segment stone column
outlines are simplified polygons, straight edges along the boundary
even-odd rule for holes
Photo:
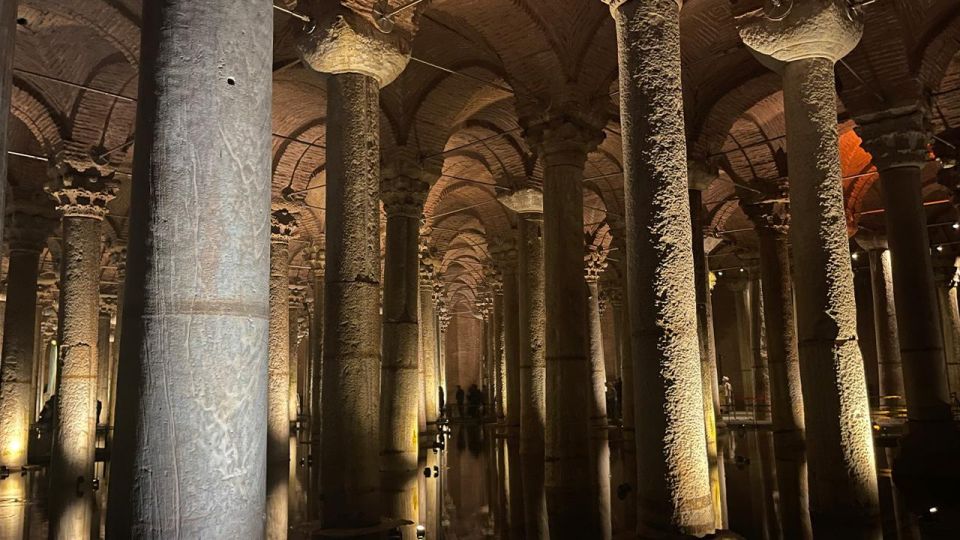
[[[504,423],[506,419],[506,409],[507,405],[506,388],[506,374],[507,374],[505,353],[504,296],[502,274],[493,266],[488,274],[492,289],[491,324],[491,331],[493,354],[493,374],[494,378],[493,391],[494,402],[493,407],[497,423]]]
[[[800,373],[793,284],[787,235],[790,221],[786,182],[778,184],[774,193],[742,203],[743,209],[754,225],[759,239],[760,263],[766,343],[769,373],[769,390],[777,484],[780,493],[779,502],[782,530],[785,538],[805,539],[813,537],[809,511],[807,464],[805,453],[805,424]]]
[[[956,253],[952,251],[937,253],[933,261],[933,266],[944,341],[949,395],[951,400],[960,399],[960,386],[955,376],[960,368],[960,312],[958,306],[957,286],[958,282]]]
[[[288,419],[290,427],[296,432],[298,427],[300,413],[308,410],[308,405],[301,402],[308,392],[301,392],[301,382],[302,368],[300,361],[302,343],[309,333],[306,312],[306,289],[304,285],[290,283],[289,288],[288,317],[289,323],[289,347],[288,368],[290,374],[288,388]]]
[[[764,300],[757,261],[753,261],[749,269],[749,274],[751,324],[752,353],[751,377],[753,384],[753,401],[754,419],[758,422],[770,421],[769,374],[767,352],[767,342],[764,312]]]
[[[82,538],[88,536],[92,526],[94,461],[96,442],[96,416],[98,360],[98,329],[101,241],[101,224],[107,213],[106,205],[115,195],[117,189],[111,180],[99,176],[97,172],[82,172],[68,169],[49,190],[61,215],[63,260],[61,271],[60,336],[60,373],[57,384],[57,397],[53,428],[53,440],[49,473],[51,499],[50,538]]]
[[[111,345],[110,370],[110,386],[109,390],[110,400],[110,405],[107,416],[110,425],[115,428],[116,423],[117,384],[119,369],[120,350],[122,331],[123,301],[125,292],[126,260],[126,245],[119,245],[110,247],[108,263],[114,267],[117,284],[117,297],[113,300],[115,303],[113,333],[113,340]],[[112,431],[110,442],[112,448],[115,431]],[[110,470],[108,466],[108,475]]]
[[[610,454],[606,396],[606,372],[603,342],[599,287],[598,282],[607,265],[605,250],[592,250],[587,253],[585,261],[585,279],[587,286],[587,312],[589,360],[591,369],[590,380],[592,391],[590,406],[590,424],[591,458],[595,471],[596,482],[594,495],[600,520],[600,538],[607,539],[612,537],[610,477]]]
[[[0,178],[4,179],[8,178],[8,146],[7,141],[8,123],[10,117],[14,60],[16,45],[18,1],[8,1],[0,5],[0,47],[0,89],[0,111],[4,111],[0,116]],[[0,216],[6,216],[5,207],[6,189],[0,189]],[[0,219],[0,242],[4,237],[4,219]]]
[[[922,190],[922,170],[926,166],[931,136],[925,105],[917,104],[863,116],[858,119],[858,131],[879,172],[885,211],[887,238],[889,245],[908,421],[908,434],[900,440],[900,456],[893,464],[894,481],[912,508],[921,509],[946,505],[945,494],[952,491],[960,476],[960,462],[956,458],[960,448],[960,434],[952,417],[944,349],[944,332],[937,297]]]
[[[517,259],[517,281],[519,344],[519,400],[520,452],[523,498],[525,538],[532,540],[546,540],[549,536],[544,471],[546,408],[545,390],[546,362],[544,354],[545,310],[542,228],[543,194],[535,189],[527,188],[497,197],[505,206],[518,214]]]
[[[425,411],[425,420],[429,433],[434,433],[439,415],[438,398],[438,387],[436,308],[435,310],[436,294],[435,290],[437,261],[421,246],[420,253],[419,289],[420,337],[420,360],[423,370],[423,376],[420,391],[424,399]]]
[[[40,253],[44,247],[51,220],[32,212],[14,210],[11,214],[8,230],[9,260],[6,278],[6,311],[3,323],[2,363],[0,363],[0,449],[0,464],[10,468],[26,466],[30,426],[33,420],[33,390],[31,386],[35,353],[35,335],[39,262]]]
[[[741,388],[740,397],[743,402],[745,410],[749,413],[754,402],[753,365],[753,342],[754,317],[751,309],[752,305],[751,298],[752,289],[749,278],[745,269],[738,271],[730,271],[722,281],[723,285],[733,292],[736,318],[738,353],[738,369],[740,373]]]
[[[377,525],[380,520],[380,448],[370,442],[380,440],[380,365],[381,351],[380,282],[381,273],[378,194],[380,186],[380,89],[398,76],[409,59],[398,28],[388,42],[360,16],[339,5],[323,2],[303,6],[319,25],[300,45],[304,65],[327,75],[327,123],[326,254],[323,371],[323,429],[321,471],[323,506],[322,520],[324,528],[359,528]]]
[[[704,241],[703,208],[702,195],[718,176],[717,171],[700,162],[689,161],[688,166],[688,194],[691,217],[691,231],[697,306],[697,329],[699,344],[701,383],[703,395],[703,410],[712,501],[715,529],[726,529],[726,493],[723,461],[718,454],[717,435],[717,421],[720,415],[719,386],[710,302],[709,267]]]
[[[257,2],[172,0],[144,3],[136,150],[130,212],[130,234],[119,369],[116,446],[125,450],[112,454],[107,536],[113,538],[173,537],[192,538],[260,538],[264,535],[267,420],[267,376],[269,303],[271,66],[273,19],[270,3]]]
[[[313,297],[310,333],[311,348],[310,357],[310,383],[311,387],[310,398],[310,462],[311,488],[308,494],[309,515],[316,520],[320,518],[322,498],[321,489],[321,462],[322,432],[322,373],[324,314],[324,291],[325,253],[322,242],[308,246],[306,259],[311,267],[312,289]]]
[[[589,437],[584,437],[589,428],[591,394],[588,349],[586,291],[583,273],[584,246],[582,177],[587,155],[599,142],[600,131],[571,117],[557,117],[549,121],[528,127],[526,135],[544,163],[543,202],[544,291],[563,291],[563,294],[545,294],[546,407],[547,413],[545,478],[551,536],[555,538],[596,538],[601,533],[592,488],[596,483],[596,468],[591,466]]]
[[[111,324],[116,311],[116,298],[101,296],[99,300],[97,349],[98,353],[97,369],[97,401],[96,405],[98,425],[109,426],[108,414],[110,410],[111,352]]]
[[[887,411],[897,412],[905,405],[898,330],[894,297],[890,253],[887,248],[886,238],[875,234],[871,235],[861,229],[856,238],[857,242],[868,254],[870,270],[874,325],[876,335],[880,401],[879,405]]]
[[[706,534],[715,530],[703,412],[703,394],[697,336],[695,283],[691,238],[680,69],[679,2],[672,0],[608,0],[616,24],[620,67],[620,110],[623,129],[627,256],[627,284],[635,370],[638,470],[642,477],[637,487],[639,535]],[[678,454],[684,456],[682,467],[673,461]]]
[[[791,236],[794,260],[798,261],[796,280],[797,327],[808,443],[811,515],[815,537],[876,537],[877,531],[878,496],[876,471],[864,372],[856,334],[856,311],[840,170],[834,63],[854,47],[862,34],[861,18],[842,0],[819,0],[793,4],[791,10],[768,17],[762,9],[736,14],[742,40],[769,65],[782,72],[790,172],[789,195],[792,213]]]
[[[420,179],[418,170],[394,170],[390,169],[383,180],[381,194],[386,215],[386,243],[384,266],[383,327],[380,402],[380,465],[382,497],[382,514],[392,519],[406,519],[419,523],[417,492],[418,468],[418,399],[424,389],[418,376],[419,315],[418,311],[420,266],[419,257],[419,223],[430,184]],[[415,536],[414,525],[403,528],[405,535]]]
[[[504,401],[506,425],[511,429],[519,429],[520,419],[519,344],[519,302],[517,268],[517,251],[514,240],[510,239],[499,239],[491,250],[502,284],[502,312],[501,321],[503,328]]]
[[[288,494],[289,488],[289,451],[290,425],[289,410],[290,358],[289,277],[289,242],[296,234],[298,226],[295,214],[284,208],[278,208],[271,212],[270,266],[269,288],[270,292],[269,309],[267,391],[267,488],[266,502],[267,514],[266,536],[273,540],[287,537],[289,508]]]

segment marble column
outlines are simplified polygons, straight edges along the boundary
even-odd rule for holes
[[[867,253],[869,259],[874,325],[877,346],[876,351],[878,367],[879,406],[890,414],[898,414],[905,404],[898,329],[897,325],[890,254],[885,237],[861,231],[856,235],[856,241]]]
[[[958,311],[958,298],[957,291],[958,281],[956,252],[952,251],[939,252],[934,256],[933,264],[943,335],[948,383],[948,394],[951,400],[960,399],[960,388],[956,375],[960,369],[960,311]]]
[[[783,536],[792,539],[813,538],[809,509],[807,463],[805,452],[805,423],[800,372],[793,285],[787,236],[789,230],[790,218],[786,182],[778,184],[774,193],[742,203],[743,209],[754,225],[759,239],[760,269],[769,375],[769,391],[777,488],[780,492],[779,505]]]
[[[703,163],[690,161],[688,165],[688,194],[691,217],[691,230],[697,306],[697,329],[699,344],[701,383],[703,394],[703,408],[714,522],[716,529],[726,529],[726,493],[723,461],[718,452],[717,435],[717,422],[720,415],[718,375],[710,303],[709,264],[705,252],[703,213],[703,194],[718,175],[717,171]]]
[[[313,297],[310,333],[311,350],[310,355],[310,413],[309,434],[310,448],[309,453],[311,489],[308,493],[308,505],[311,518],[320,519],[322,496],[320,492],[321,480],[322,412],[322,371],[324,315],[324,291],[325,253],[321,237],[321,242],[307,246],[306,259],[311,268],[312,290]]]
[[[506,378],[507,374],[505,352],[504,295],[502,274],[493,266],[489,271],[487,276],[492,288],[491,293],[492,302],[491,309],[492,366],[492,371],[494,379],[492,408],[498,423],[504,423],[506,419],[507,398],[506,393]]]
[[[519,351],[519,399],[520,453],[523,498],[525,538],[532,540],[546,540],[549,536],[547,506],[544,477],[546,406],[545,392],[546,362],[544,354],[545,310],[542,228],[543,194],[538,190],[525,188],[497,197],[505,206],[518,214],[517,255]]]
[[[289,243],[296,234],[298,226],[295,213],[285,208],[277,208],[271,212],[270,267],[269,288],[270,292],[269,309],[267,389],[267,488],[266,502],[267,514],[266,537],[272,539],[286,538],[288,533],[289,449],[290,427],[289,410],[290,358],[290,331],[289,302],[290,268]]]
[[[3,323],[2,363],[0,363],[0,449],[0,464],[12,468],[26,466],[30,426],[33,420],[33,390],[31,386],[35,354],[35,335],[38,280],[40,255],[51,227],[51,220],[31,212],[14,210],[10,216],[10,226],[7,230],[9,246],[9,260],[6,278],[6,311]]]
[[[270,3],[229,0],[144,2],[135,163],[131,196],[130,227],[116,415],[116,447],[125,451],[112,454],[107,526],[107,537],[260,538],[264,535],[267,420],[267,375],[269,302],[271,73],[273,18]]]
[[[511,238],[497,240],[491,251],[502,285],[502,308],[501,323],[503,327],[503,335],[504,397],[505,417],[506,425],[511,429],[519,429],[520,418],[519,347],[519,305],[517,263],[517,252],[515,241]]]
[[[545,295],[546,412],[545,482],[548,504],[549,529],[553,538],[595,538],[600,534],[599,517],[592,488],[596,483],[596,467],[591,467],[589,429],[591,395],[588,350],[586,290],[583,273],[584,243],[583,218],[583,172],[588,154],[600,141],[601,131],[571,117],[557,117],[545,122],[527,127],[527,137],[544,163],[543,200],[544,290],[564,293]]]
[[[117,284],[116,289],[117,295],[113,302],[115,302],[113,333],[113,340],[111,344],[110,371],[110,386],[109,390],[110,400],[110,407],[106,414],[111,427],[115,427],[117,395],[117,386],[122,330],[123,302],[125,291],[126,263],[126,245],[116,245],[109,248],[108,262],[114,269],[114,273]],[[113,444],[115,431],[111,431],[110,440],[111,448]],[[106,473],[110,473],[109,466]]]
[[[856,335],[856,310],[840,169],[834,63],[854,47],[862,34],[862,19],[844,0],[820,0],[795,4],[781,17],[768,18],[761,9],[735,15],[743,42],[767,63],[782,73],[790,176],[789,193],[792,215],[790,234],[796,268],[796,301],[798,340],[806,422],[811,514],[815,537],[875,538],[879,533],[877,480],[865,377]]]
[[[590,422],[591,456],[592,464],[596,469],[595,475],[596,481],[594,496],[600,521],[600,534],[597,538],[608,539],[612,538],[610,472],[610,454],[606,396],[606,368],[603,345],[602,318],[600,304],[599,280],[607,265],[607,251],[600,249],[588,251],[585,260],[585,279],[587,286],[587,305],[588,347],[591,372],[590,381],[592,391],[590,403]]]
[[[98,410],[97,419],[97,425],[109,426],[108,413],[110,409],[111,365],[111,325],[116,312],[116,298],[101,296],[99,300],[98,323],[98,338],[97,345],[98,357],[96,410]]]
[[[620,107],[623,143],[626,222],[627,289],[635,366],[637,465],[642,477],[638,485],[638,535],[707,534],[715,529],[703,413],[703,393],[698,345],[694,267],[692,251],[680,69],[679,2],[674,0],[608,0],[616,24],[620,75]],[[684,455],[683,463],[675,463],[673,456]]]
[[[94,455],[96,444],[96,416],[98,360],[98,326],[100,278],[101,226],[107,211],[107,203],[115,196],[117,188],[111,179],[100,177],[96,171],[84,173],[70,169],[62,172],[58,181],[48,189],[61,215],[63,262],[61,270],[60,339],[59,362],[61,369],[57,384],[57,395],[49,473],[51,499],[50,538],[83,538],[90,534],[93,516]]]
[[[419,357],[423,372],[420,391],[424,401],[425,422],[430,433],[435,433],[437,420],[440,415],[438,399],[438,387],[437,328],[436,297],[435,286],[437,281],[436,270],[438,263],[421,245],[420,252],[419,293],[419,323],[420,346]]]
[[[419,170],[386,170],[381,192],[386,218],[386,240],[384,265],[383,332],[380,401],[380,466],[382,497],[381,502],[382,514],[392,519],[407,519],[415,523],[419,522],[417,487],[418,474],[418,399],[424,390],[418,375],[419,325],[423,323],[419,318],[419,223],[430,184],[419,178]],[[414,535],[414,525],[402,528],[405,535]]]
[[[400,30],[394,32],[396,40],[383,39],[361,16],[343,7],[324,2],[303,6],[315,21],[323,22],[299,44],[305,66],[327,75],[327,136],[326,253],[324,327],[321,486],[323,500],[322,519],[324,528],[360,528],[378,525],[380,518],[381,445],[370,444],[380,439],[380,386],[381,332],[380,301],[380,221],[378,195],[380,186],[380,89],[398,76],[408,61],[408,50],[402,50]]]
[[[738,370],[740,374],[741,388],[740,397],[748,414],[753,410],[754,400],[753,357],[754,331],[754,317],[751,309],[753,305],[751,298],[753,290],[749,276],[745,268],[741,268],[739,272],[731,269],[721,283],[733,293],[736,321],[738,352]]]
[[[16,45],[18,1],[8,1],[0,5],[0,52],[0,95],[0,111],[4,111],[0,116],[0,178],[6,179],[8,175],[8,145],[7,136],[11,105],[13,70]],[[6,216],[5,209],[6,189],[0,189],[0,216]],[[4,239],[4,220],[0,218],[0,240]]]
[[[960,479],[960,462],[955,458],[960,450],[960,434],[952,416],[944,349],[944,331],[937,296],[922,189],[922,172],[927,163],[931,138],[928,114],[924,105],[917,104],[859,116],[857,130],[862,139],[862,146],[870,153],[879,172],[885,211],[887,237],[891,259],[893,283],[908,422],[907,434],[899,441],[900,454],[893,464],[894,482],[904,495],[908,504],[918,510],[947,505],[946,497]]]
[[[770,385],[768,364],[766,328],[764,312],[764,300],[761,281],[759,277],[759,266],[755,259],[749,268],[750,306],[751,319],[752,361],[750,377],[753,383],[753,403],[754,419],[759,422],[765,422],[770,420],[770,406],[769,389]]]

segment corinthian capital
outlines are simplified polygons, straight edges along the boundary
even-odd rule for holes
[[[63,217],[81,217],[102,220],[108,213],[107,205],[116,195],[118,191],[118,186],[112,177],[100,176],[94,168],[83,172],[64,167],[57,175],[56,179],[45,187],[45,191],[54,199],[56,208]]]
[[[608,264],[607,259],[608,251],[602,248],[597,249],[592,249],[585,254],[585,278],[588,283],[597,283],[606,268]]]
[[[280,208],[275,210],[271,214],[271,241],[275,243],[289,243],[290,240],[295,237],[299,228],[297,217],[295,213],[286,208]]]
[[[858,117],[856,131],[862,140],[861,146],[872,155],[873,162],[879,170],[895,167],[912,166],[921,167],[928,161],[929,147],[932,137],[928,115],[924,105],[911,105],[905,107],[890,109],[877,113]]]
[[[429,183],[416,176],[399,175],[384,178],[381,184],[381,197],[387,217],[398,216],[420,219],[429,189]]]

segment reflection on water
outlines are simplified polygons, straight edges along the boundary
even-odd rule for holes
[[[523,494],[519,476],[523,474],[513,445],[519,444],[500,425],[474,423],[452,423],[444,451],[422,450],[420,462],[420,525],[424,526],[427,539],[476,540],[487,538],[523,538]],[[729,528],[744,538],[765,540],[784,538],[780,517],[781,507],[772,434],[768,428],[740,426],[721,432],[718,442],[725,465]],[[43,467],[32,467],[25,471],[10,471],[0,478],[0,540],[24,538],[46,538],[48,529],[47,478]],[[265,531],[270,538],[308,538],[300,531],[309,524],[316,501],[308,500],[308,494],[316,491],[311,485],[311,466],[318,461],[312,457],[309,443],[291,436],[289,475],[280,485],[286,484],[287,501],[276,501],[275,509],[285,508],[288,519],[268,514]],[[614,538],[633,538],[624,525],[626,493],[631,483],[623,478],[623,453],[619,428],[610,428],[610,454],[611,524]],[[904,509],[892,497],[888,479],[881,478],[884,512],[884,538],[916,538],[915,524],[897,521]],[[100,527],[91,536],[102,538],[109,470],[98,462],[97,475],[102,480],[95,501],[94,516]],[[880,471],[888,467],[888,451],[878,447]]]

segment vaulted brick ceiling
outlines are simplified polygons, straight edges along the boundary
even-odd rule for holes
[[[427,0],[397,16],[397,39],[415,36],[410,44],[413,59],[403,74],[381,94],[383,159],[412,158],[441,173],[427,200],[425,230],[440,260],[452,303],[471,310],[488,258],[487,242],[509,234],[514,218],[494,200],[497,193],[521,184],[542,184],[541,167],[523,135],[523,125],[542,114],[560,111],[587,114],[604,126],[605,141],[590,155],[585,174],[585,232],[598,243],[610,244],[606,218],[623,216],[614,28],[606,5],[599,0]],[[53,159],[83,161],[117,171],[123,185],[129,188],[139,51],[140,2],[136,0],[20,0],[10,146],[16,153]],[[732,264],[755,244],[749,223],[738,208],[735,186],[783,177],[784,125],[779,77],[763,68],[741,44],[731,17],[731,0],[686,0],[681,15],[683,78],[689,151],[692,157],[714,161],[723,172],[704,197],[710,225],[727,242],[716,251],[721,264]],[[960,4],[954,0],[884,0],[865,7],[866,30],[861,44],[837,67],[845,190],[852,225],[882,229],[875,175],[853,129],[855,116],[918,98],[930,99],[934,130],[946,134],[960,125]],[[300,254],[305,245],[323,241],[325,170],[325,80],[299,64],[295,47],[303,22],[276,11],[273,116],[273,198],[301,207],[302,237],[292,246],[294,280],[308,276]],[[49,174],[47,162],[12,154],[10,172],[13,205],[36,197]],[[110,242],[122,243],[129,189],[112,203]],[[385,5],[373,0],[344,0],[343,6],[372,21]],[[282,6],[310,13],[325,8],[316,0],[281,0]],[[930,202],[948,197],[933,181],[936,166],[930,166],[925,194]],[[930,220],[956,220],[951,205],[930,205]],[[397,8],[410,0],[388,0],[386,8]],[[105,255],[105,281],[113,278]],[[102,90],[81,90],[62,81]]]

